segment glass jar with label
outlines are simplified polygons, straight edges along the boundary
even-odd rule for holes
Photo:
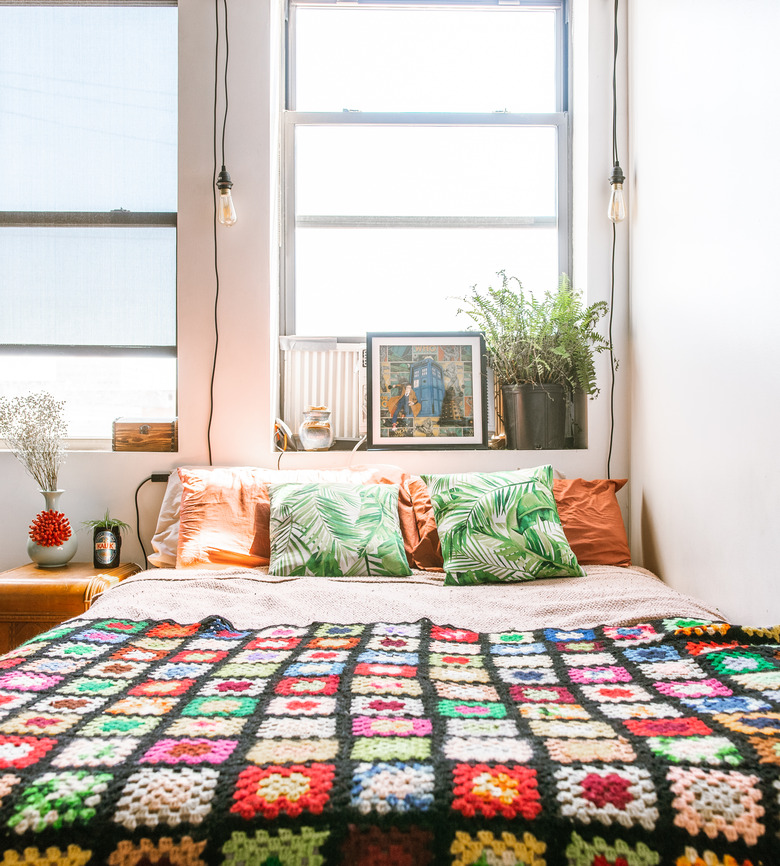
[[[121,530],[115,526],[110,527],[95,527],[93,534],[93,567],[98,568],[114,568],[120,564],[121,541]]]
[[[303,412],[303,419],[299,429],[299,436],[303,449],[309,451],[321,451],[328,450],[332,445],[334,437],[330,419],[332,414],[328,406],[310,406]]]

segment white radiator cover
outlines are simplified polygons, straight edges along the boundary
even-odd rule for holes
[[[295,434],[302,420],[302,414],[310,406],[327,406],[331,411],[331,421],[336,439],[359,440],[366,432],[366,396],[365,343],[341,343],[332,337],[307,337],[288,336],[280,338],[282,383],[281,398],[281,418]]]

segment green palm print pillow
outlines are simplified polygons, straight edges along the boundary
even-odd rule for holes
[[[269,572],[277,575],[350,576],[354,575],[407,576],[411,574],[405,553],[398,514],[398,486],[385,484],[358,485],[345,483],[278,483],[269,485],[271,554]]]
[[[423,476],[430,492],[444,559],[445,585],[524,581],[539,578],[580,576],[584,574],[564,535],[553,494],[551,465],[531,469],[514,471]]]

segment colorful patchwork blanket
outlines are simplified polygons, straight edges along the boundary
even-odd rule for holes
[[[754,866],[780,863],[780,633],[697,620],[666,619],[634,626],[485,633],[430,623],[284,626],[247,631],[214,616],[197,624],[116,619],[72,620],[0,658],[0,852],[4,866],[199,864],[399,866],[655,866]]]

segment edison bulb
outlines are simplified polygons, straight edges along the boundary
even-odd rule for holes
[[[219,191],[219,196],[217,204],[217,214],[219,222],[224,225],[229,226],[234,225],[237,219],[235,208],[233,204],[231,190],[233,184],[230,175],[223,164],[216,180],[216,185]]]
[[[218,213],[218,219],[221,224],[228,226],[234,225],[237,219],[236,213],[232,198],[231,190],[228,188],[222,188],[219,190]]]
[[[612,191],[610,197],[608,209],[608,217],[614,224],[623,221],[626,217],[626,210],[623,192],[623,183],[614,183],[611,185]]]

